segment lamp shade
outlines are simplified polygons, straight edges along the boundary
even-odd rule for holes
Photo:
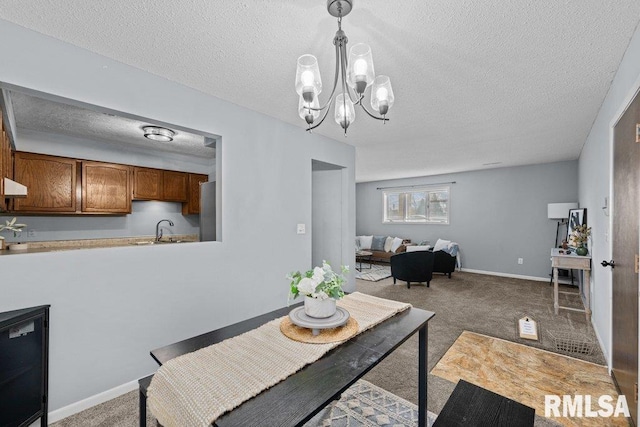
[[[548,206],[548,219],[564,219],[568,218],[570,209],[578,209],[578,203],[549,203]]]
[[[335,120],[342,128],[346,130],[351,123],[355,120],[355,112],[353,103],[345,93],[341,93],[336,97],[335,114]]]
[[[360,94],[364,92],[364,89],[372,84],[375,77],[373,62],[370,47],[363,43],[358,43],[351,47],[349,57],[348,80],[348,84]]]
[[[394,96],[389,77],[388,76],[380,75],[375,78],[372,89],[371,105],[373,109],[383,115],[386,115],[388,111],[394,103]]]
[[[317,96],[322,90],[322,84],[317,59],[312,55],[306,54],[299,57],[297,63],[296,79],[295,83],[296,91],[299,95],[303,96],[304,93],[309,93],[314,95],[312,96]]]

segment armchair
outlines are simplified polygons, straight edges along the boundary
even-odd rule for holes
[[[411,282],[426,282],[428,288],[432,277],[434,262],[434,253],[427,251],[417,251],[415,252],[407,252],[393,255],[390,259],[392,277],[395,285],[397,279],[402,280],[407,282],[407,288],[410,288]]]
[[[444,251],[440,250],[434,252],[434,263],[433,272],[443,273],[448,276],[449,280],[451,277],[451,273],[455,271],[457,258]]]

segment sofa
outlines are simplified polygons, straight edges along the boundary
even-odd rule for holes
[[[371,261],[376,262],[382,262],[389,263],[392,255],[406,252],[407,245],[411,243],[411,240],[402,238],[387,236],[382,236],[365,235],[356,237],[356,252],[362,251],[372,252]]]

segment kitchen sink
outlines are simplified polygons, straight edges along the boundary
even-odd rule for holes
[[[158,241],[153,240],[149,241],[143,241],[131,243],[131,244],[136,245],[147,245],[166,244],[184,243],[187,241],[179,240],[172,240]]]

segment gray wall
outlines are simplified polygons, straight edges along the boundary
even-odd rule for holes
[[[459,242],[463,268],[491,272],[547,278],[551,270],[549,257],[556,233],[556,222],[547,218],[547,203],[575,202],[577,198],[577,160],[547,164],[494,169],[417,178],[361,183],[356,185],[356,234],[396,236],[418,242],[428,239],[433,247],[438,238]],[[457,183],[450,185],[450,225],[401,224],[383,224],[383,191],[375,188],[391,186],[426,185],[452,181]],[[518,257],[525,259],[522,265],[517,264]]]
[[[164,236],[168,237],[173,234],[199,234],[199,215],[182,215],[182,204],[173,202],[147,201],[133,201],[131,214],[120,216],[25,216],[17,215],[18,222],[28,224],[19,237],[14,237],[12,233],[6,231],[2,233],[8,243],[17,241],[26,242],[126,237],[155,236],[155,227],[157,222],[162,219],[169,219],[173,221],[174,227],[169,226],[166,222],[162,224]],[[0,223],[4,224],[5,220],[11,220],[13,215],[8,216],[0,216]]]
[[[622,114],[624,110],[640,87],[640,30],[636,30],[595,121],[585,144],[579,160],[579,199],[581,206],[588,209],[588,225],[592,227],[591,254],[593,259],[592,266],[592,322],[603,347],[607,360],[611,362],[611,318],[612,314],[611,299],[612,276],[610,268],[605,268],[600,265],[601,260],[611,260],[611,242],[609,238],[611,226],[611,217],[606,215],[603,209],[605,196],[610,202],[612,191],[611,173],[612,127]]]
[[[312,260],[314,266],[322,265],[323,260],[327,261],[336,272],[340,272],[340,261],[342,257],[341,237],[343,233],[341,210],[342,204],[342,170],[313,170],[312,175]]]
[[[149,355],[149,350],[284,306],[289,290],[285,275],[291,271],[311,268],[311,234],[296,235],[296,223],[311,224],[311,158],[346,167],[343,186],[348,202],[344,207],[343,264],[354,264],[352,248],[355,234],[355,199],[354,148],[274,119],[2,20],[0,20],[0,40],[12,40],[0,45],[0,57],[12,59],[0,62],[0,81],[152,119],[222,136],[220,177],[223,182],[221,193],[223,241],[146,247],[109,248],[0,257],[0,311],[51,303],[50,410],[55,410],[149,374],[158,368]],[[349,286],[354,287],[354,277],[351,273]],[[295,115],[295,95],[291,113]]]

